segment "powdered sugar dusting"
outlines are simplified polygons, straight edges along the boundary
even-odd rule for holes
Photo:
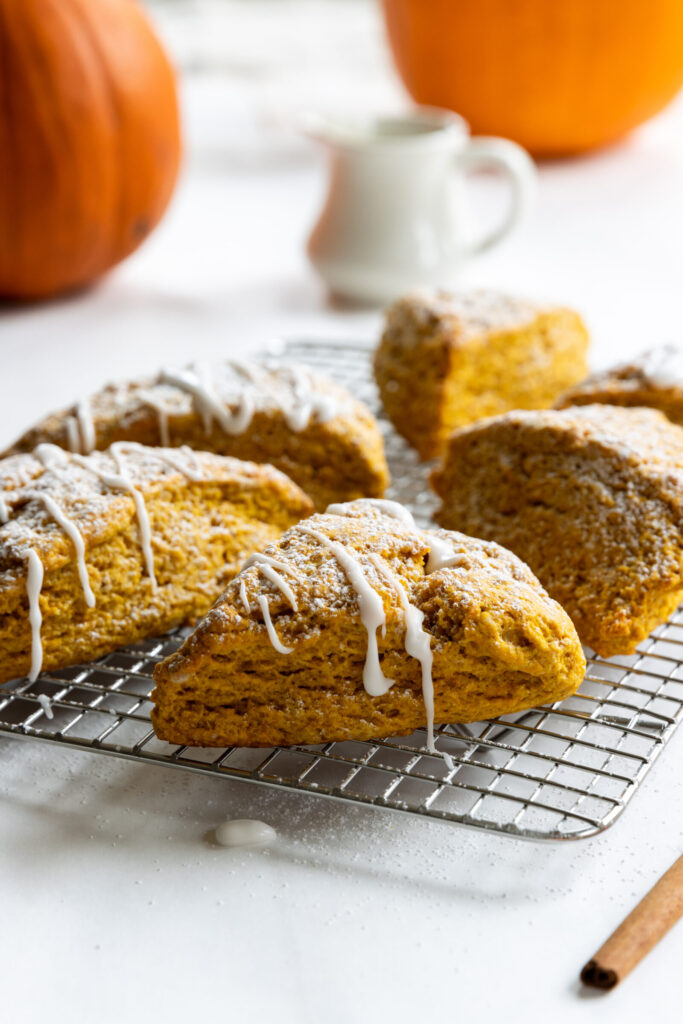
[[[387,331],[393,340],[409,345],[416,342],[414,325],[423,328],[434,327],[442,320],[456,341],[465,341],[485,333],[517,328],[533,321],[541,311],[540,307],[528,302],[496,291],[482,290],[454,293],[426,288],[416,290],[401,298],[390,307],[387,313]]]
[[[385,695],[394,682],[382,673],[377,636],[378,628],[386,635],[386,600],[397,602],[403,616],[406,654],[420,661],[428,737],[427,750],[439,754],[434,742],[434,694],[432,672],[432,635],[424,625],[424,613],[412,600],[413,586],[432,571],[449,567],[458,573],[458,600],[465,604],[468,599],[468,574],[475,568],[505,582],[511,574],[540,592],[540,585],[513,556],[494,545],[443,532],[422,531],[416,526],[409,512],[393,502],[359,500],[330,506],[325,514],[300,523],[285,533],[278,546],[248,559],[237,580],[228,586],[223,601],[238,597],[249,616],[248,587],[256,589],[256,598],[270,642],[278,652],[292,653],[278,635],[272,620],[273,608],[278,612],[278,591],[292,608],[306,607],[307,621],[312,631],[325,621],[325,608],[344,608],[350,616],[359,616],[368,636],[362,683],[367,693],[376,697]],[[258,573],[270,584],[269,591],[276,602],[271,608]],[[280,573],[273,574],[275,568],[287,573],[292,582],[292,594]],[[466,540],[469,557],[453,548],[460,540],[460,548]],[[183,671],[181,662],[171,676],[179,681]],[[222,615],[220,600],[209,616]],[[301,636],[301,622],[297,624],[296,637]],[[412,549],[412,557],[405,558],[406,550]],[[289,619],[282,621],[286,630]]]
[[[680,511],[683,506],[683,431],[655,409],[592,404],[556,410],[512,412],[455,432],[444,466],[435,476],[435,486],[443,501],[440,519],[478,536],[493,537],[521,555],[580,627],[585,643],[612,645],[615,632],[601,625],[621,617],[635,632],[651,594],[680,587],[683,576]],[[557,541],[572,536],[570,551]],[[589,634],[587,621],[598,623]]]
[[[117,443],[108,450],[85,456],[67,452],[53,445],[42,444],[31,454],[13,456],[0,462],[0,569],[12,571],[26,580],[32,638],[30,679],[36,679],[42,666],[40,598],[44,575],[42,551],[49,557],[55,530],[66,535],[73,546],[86,605],[91,609],[95,604],[95,596],[91,587],[86,562],[86,542],[96,537],[107,525],[114,493],[121,492],[133,500],[138,520],[145,563],[151,580],[155,584],[151,529],[143,489],[152,482],[183,475],[192,480],[219,478],[233,471],[248,478],[253,468],[236,460],[205,454],[188,453],[182,449],[153,449],[132,443]]]
[[[2,497],[2,531],[0,535],[0,564],[24,560],[26,549],[56,528],[67,531],[76,545],[75,535],[66,522],[73,524],[80,534],[92,535],[105,522],[113,492],[139,490],[154,481],[183,474],[190,479],[210,478],[210,471],[204,472],[195,457],[185,463],[182,449],[153,449],[131,443],[113,446],[109,451],[84,456],[70,453],[51,445],[40,445],[34,453],[12,456],[0,462],[0,493]]]
[[[183,367],[166,367],[152,380],[113,384],[94,395],[87,404],[81,402],[66,420],[69,448],[89,453],[95,445],[95,423],[100,422],[130,422],[150,408],[156,412],[162,444],[168,445],[172,439],[174,419],[196,414],[200,417],[205,433],[209,433],[215,424],[229,435],[240,435],[248,429],[255,414],[259,412],[281,413],[292,431],[301,432],[313,421],[324,423],[340,415],[353,415],[354,400],[346,390],[328,378],[303,367],[273,364],[268,361],[248,364],[237,361],[228,361],[216,364],[199,362]]]

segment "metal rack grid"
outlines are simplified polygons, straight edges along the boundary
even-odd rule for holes
[[[34,684],[22,679],[0,688],[0,732],[136,760],[210,773],[405,812],[530,839],[565,840],[595,835],[615,822],[683,717],[683,608],[648,638],[635,655],[607,660],[589,656],[587,675],[578,693],[564,702],[488,722],[437,727],[437,747],[453,757],[452,770],[442,758],[425,752],[425,732],[373,742],[346,741],[315,746],[263,749],[178,747],[156,739],[149,718],[153,665],[176,649],[184,632],[126,647],[95,662],[42,675]],[[369,371],[367,347],[290,341],[281,355],[312,365],[335,376],[376,410],[377,402]],[[383,421],[393,481],[391,496],[406,503],[422,523],[428,522],[434,503],[425,481],[428,470]]]

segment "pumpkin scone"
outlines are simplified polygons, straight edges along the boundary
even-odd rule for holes
[[[658,409],[676,424],[683,425],[683,348],[668,344],[648,351],[629,361],[592,375],[563,394],[557,404],[558,409],[573,405],[610,404],[631,407],[650,407]]]
[[[546,589],[569,613],[582,640],[602,656],[633,653],[638,643],[670,615],[683,598],[683,430],[654,410],[591,405],[556,411],[514,412],[457,431],[450,439],[443,467],[432,474],[433,487],[443,500],[436,520],[447,528],[461,530],[503,544],[528,563]]]
[[[371,411],[337,383],[306,368],[287,365],[228,361],[215,364],[195,364],[179,369],[164,369],[154,379],[110,385],[70,409],[50,415],[18,440],[10,451],[30,451],[39,443],[48,442],[76,452],[87,453],[119,441],[132,441],[148,445],[181,446],[274,465],[298,484],[310,496],[318,510],[335,501],[383,494],[389,482],[382,435]]]
[[[552,407],[562,392],[587,375],[588,332],[578,313],[562,307],[544,307],[488,290],[452,294],[425,290],[410,294],[397,301],[387,312],[385,329],[374,358],[375,375],[386,414],[399,433],[426,459],[440,455],[451,432],[459,426],[515,408],[527,409]]]
[[[434,750],[433,723],[486,719],[568,697],[584,679],[585,659],[569,616],[547,595],[525,564],[497,545],[446,531],[419,531],[406,509],[390,501],[359,501],[333,507],[288,530],[277,543],[251,558],[178,652],[156,666],[152,718],[157,735],[170,742],[195,745],[269,746],[405,735],[426,724],[429,749]]]
[[[16,455],[0,461],[0,682],[96,658],[124,644],[197,620],[209,607],[252,549],[273,541],[292,524],[313,511],[308,497],[285,476],[271,467],[184,449],[154,449],[122,442],[101,453],[81,457],[44,443],[31,454]]]

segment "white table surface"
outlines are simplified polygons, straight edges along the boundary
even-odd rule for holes
[[[13,740],[0,739],[0,997],[7,1022],[244,1020],[376,1022],[434,1019],[593,1021],[679,1020],[683,929],[675,930],[622,987],[605,997],[580,991],[576,976],[581,965],[683,848],[683,735],[676,736],[620,821],[600,838],[561,845],[532,844],[334,802]],[[46,410],[71,400],[107,379],[152,370],[162,361],[246,351],[276,334],[374,339],[379,314],[333,310],[307,268],[301,245],[324,188],[322,166],[309,148],[285,131],[279,79],[289,80],[288,66],[253,56],[246,71],[233,60],[186,75],[183,84],[189,146],[183,179],[167,219],[146,246],[98,288],[77,298],[38,307],[0,310],[0,445]],[[683,268],[683,106],[680,102],[622,146],[588,158],[543,167],[537,213],[509,243],[471,269],[463,280],[558,298],[583,310],[593,330],[596,364],[681,333],[681,272]],[[400,93],[382,56],[375,15],[366,4],[333,5],[340,34],[362,39],[374,101],[395,102]],[[272,850],[244,852],[211,848],[204,836],[225,817],[258,817],[276,826],[280,838]],[[314,14],[311,32],[328,31],[319,3],[273,4],[257,0],[241,22],[237,3],[228,4],[219,17],[257,35],[259,8],[271,40],[295,33],[281,9]],[[202,5],[203,29],[194,38],[162,11],[164,32],[187,68],[214,12]],[[321,77],[328,58],[311,37],[307,75]],[[292,89],[290,111],[302,94]],[[484,202],[493,186],[479,189]]]

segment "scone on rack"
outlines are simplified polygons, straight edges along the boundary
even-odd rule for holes
[[[434,750],[433,723],[478,720],[565,698],[576,690],[584,676],[585,662],[578,638],[566,613],[547,595],[525,564],[497,545],[451,532],[418,530],[406,509],[392,502],[362,501],[334,507],[293,527],[262,554],[254,555],[178,652],[156,666],[152,721],[158,736],[171,742],[194,745],[272,746],[405,735],[426,724],[428,749]]]
[[[582,640],[602,656],[628,654],[683,601],[683,431],[656,410],[590,405],[558,411],[514,412],[461,429],[451,437],[443,466],[432,474],[433,485],[443,502],[435,517],[441,525],[502,543],[527,563],[548,591],[569,613]]]
[[[111,385],[69,409],[50,415],[17,440],[10,452],[31,451],[37,444],[47,442],[83,454],[125,440],[149,445],[181,446],[273,465],[298,483],[320,510],[330,502],[366,496],[382,496],[389,482],[382,435],[374,418],[366,406],[333,381],[304,367],[230,361],[163,370],[153,379]]]
[[[45,443],[32,452],[0,460],[0,682],[96,658],[123,645],[194,621],[207,610],[250,551],[277,538],[288,527],[313,511],[310,501],[296,485],[274,468],[184,449],[156,449],[121,443],[104,452],[79,457]]]
[[[492,291],[477,291],[452,294],[427,290],[413,293],[395,302],[387,312],[385,329],[375,355],[375,375],[386,414],[397,430],[426,460],[440,455],[452,430],[462,425],[515,408],[528,409],[552,407],[562,392],[586,376],[587,329],[578,314],[569,309],[536,305]]]
[[[629,361],[592,375],[563,394],[558,401],[557,408],[564,408],[574,405],[599,404],[611,404],[630,407],[650,407],[658,409],[676,424],[683,425],[683,349],[670,343],[647,351]]]

